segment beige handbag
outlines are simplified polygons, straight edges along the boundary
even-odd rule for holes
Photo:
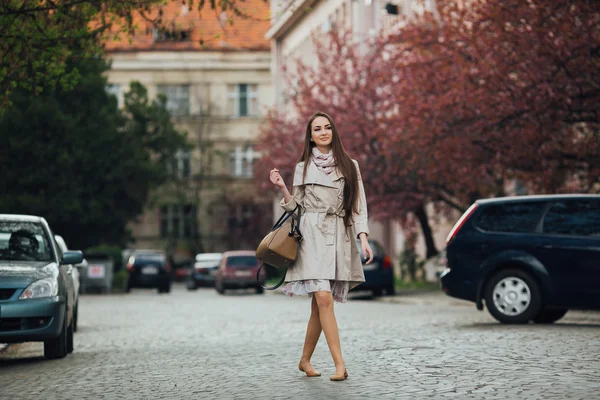
[[[257,281],[261,270],[265,265],[270,265],[276,268],[287,268],[293,265],[297,257],[298,247],[303,238],[299,228],[301,214],[301,210],[298,205],[293,211],[285,212],[279,219],[260,243],[256,251],[256,258],[263,262],[257,273]],[[285,281],[285,272],[284,275],[278,284],[269,288],[263,286],[264,289],[271,290],[277,289]],[[297,209],[298,219],[294,219],[293,215]]]

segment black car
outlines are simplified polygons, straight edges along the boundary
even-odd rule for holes
[[[395,295],[395,286],[393,269],[393,265],[390,256],[386,254],[383,246],[378,242],[369,238],[369,243],[373,251],[373,261],[367,265],[366,262],[369,258],[363,258],[360,240],[355,241],[361,255],[361,260],[365,277],[365,282],[356,287],[356,291],[371,291],[374,297],[381,296],[384,290],[386,295]]]
[[[528,196],[479,200],[466,211],[453,228],[447,238],[447,267],[441,276],[441,285],[444,292],[451,296],[475,302],[478,309],[482,311],[484,302],[491,315],[502,323],[526,323],[530,321],[542,323],[551,323],[563,317],[569,309],[600,309],[600,195],[547,195],[543,196]]]
[[[128,292],[133,288],[157,288],[159,293],[169,293],[171,289],[171,267],[164,253],[140,252],[134,252],[130,257],[127,264],[128,276],[126,283],[125,291]]]

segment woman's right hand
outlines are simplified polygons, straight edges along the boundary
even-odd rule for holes
[[[270,179],[272,183],[280,188],[287,188],[283,179],[280,175],[278,169],[275,168],[270,171]]]

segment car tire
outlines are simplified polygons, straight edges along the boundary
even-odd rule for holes
[[[375,297],[381,297],[382,295],[382,289],[380,288],[376,288],[378,289],[373,289],[372,292],[372,296]]]
[[[44,354],[45,358],[50,359],[57,359],[64,358],[68,354],[67,343],[67,326],[66,321],[67,317],[65,312],[63,325],[62,329],[58,337],[44,341]]]
[[[257,288],[256,286],[256,293],[259,294],[263,294],[264,292],[264,288],[262,286],[258,286]]]
[[[393,285],[389,286],[385,289],[386,296],[394,296],[395,294],[395,286]]]
[[[532,320],[536,323],[543,324],[550,324],[555,322],[562,318],[568,311],[568,309],[549,308],[545,308],[540,311],[540,313]]]
[[[534,278],[528,273],[520,269],[509,268],[511,269],[504,269],[494,274],[487,282],[484,296],[487,309],[493,317],[501,323],[510,324],[521,324],[528,323],[534,316],[538,315],[542,306],[542,301],[540,288]]]
[[[171,289],[171,285],[170,282],[166,284],[163,288],[163,293],[170,293]]]
[[[73,332],[77,332],[78,320],[78,302],[77,300],[73,313],[73,324],[72,322],[73,328]]]
[[[67,329],[67,351],[68,353],[72,353],[74,349],[74,328],[73,324],[74,320],[73,320]]]
[[[125,282],[124,287],[124,292],[126,293],[130,293],[132,287],[130,282],[128,278]]]
[[[224,295],[225,293],[225,287],[222,285],[216,285],[216,290],[219,294]]]
[[[190,279],[186,282],[186,289],[189,291],[196,291],[198,288],[198,286],[194,280]]]

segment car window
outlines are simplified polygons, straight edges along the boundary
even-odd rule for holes
[[[492,204],[484,208],[475,223],[477,227],[485,231],[495,232],[518,233],[529,233],[534,232],[539,221],[546,203],[538,202],[528,202],[525,203]]]
[[[0,221],[0,260],[27,261],[53,261],[53,257],[52,252],[47,235],[42,225],[34,222],[14,221]]]
[[[596,200],[585,200],[569,201],[554,202],[544,218],[543,229],[543,233],[564,235],[583,236],[595,236],[600,237],[600,201]]]
[[[231,267],[235,268],[240,267],[254,267],[257,265],[257,261],[256,257],[252,256],[231,256],[227,258],[227,264],[226,262],[227,267]]]
[[[145,265],[160,265],[164,263],[165,261],[165,257],[161,255],[153,255],[142,254],[133,256],[134,258],[134,263],[136,266]]]

